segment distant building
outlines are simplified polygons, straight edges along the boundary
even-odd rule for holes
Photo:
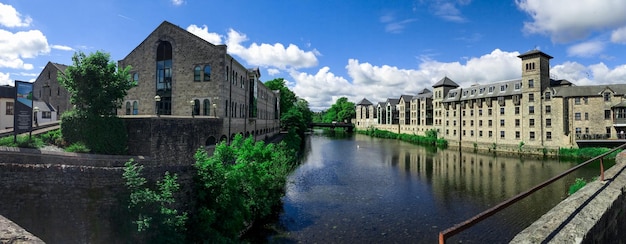
[[[222,132],[214,137],[225,139],[239,133],[245,136],[252,135],[261,139],[279,132],[279,92],[268,89],[260,80],[260,72],[258,68],[246,68],[228,53],[226,45],[214,45],[187,31],[164,20],[152,33],[124,58],[117,63],[120,68],[132,66],[130,73],[137,86],[130,89],[122,104],[122,108],[118,111],[118,115],[128,117],[136,116],[157,115],[165,117],[192,116],[197,119],[208,118],[222,118]],[[214,138],[206,141],[215,142]]]
[[[70,93],[59,83],[58,78],[64,72],[68,66],[66,65],[50,62],[48,62],[39,75],[33,84],[33,93],[36,100],[44,102],[51,106],[56,113],[55,117],[60,117],[61,114],[72,108],[72,104],[70,102]]]
[[[12,129],[14,126],[15,102],[15,98],[16,94],[15,87],[11,86],[0,86],[0,130],[8,129]],[[57,111],[51,106],[45,102],[36,100],[33,100],[33,108],[36,108],[37,112],[33,111],[33,125],[51,122],[57,120]]]
[[[513,147],[521,145],[537,148],[555,149],[561,147],[577,147],[576,141],[583,139],[615,139],[623,135],[622,131],[626,131],[626,84],[618,84],[587,86],[576,86],[569,81],[552,79],[549,72],[551,56],[537,50],[533,50],[518,56],[522,61],[522,77],[519,79],[495,82],[463,88],[447,77],[434,84],[432,93],[426,89],[411,99],[410,110],[400,121],[411,121],[410,126],[392,119],[374,120],[372,116],[366,117],[358,110],[378,109],[379,118],[387,111],[394,108],[393,100],[398,109],[406,108],[406,95],[402,96],[398,99],[388,99],[385,105],[357,105],[357,129],[377,128],[399,133],[424,135],[426,130],[436,130],[440,136],[452,143],[460,143],[461,146],[472,147],[475,143],[479,145],[492,145]],[[377,124],[361,122],[377,120]]]

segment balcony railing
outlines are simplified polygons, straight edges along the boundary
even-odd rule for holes
[[[601,134],[596,134],[576,133],[575,135],[575,139],[578,140],[607,140],[622,139],[626,139],[626,133],[620,133],[614,134],[605,133]]]

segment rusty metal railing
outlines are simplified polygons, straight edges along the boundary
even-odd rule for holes
[[[604,181],[604,172],[603,159],[608,155],[620,149],[625,149],[626,143],[605,153],[588,160],[570,169],[539,184],[534,187],[511,198],[502,202],[495,206],[487,210],[482,212],[467,220],[443,231],[439,233],[439,244],[445,244],[446,240],[451,237],[469,228],[483,220],[493,215],[511,205],[526,197],[536,191],[573,172],[580,168],[585,166],[597,160],[600,160],[600,181]]]

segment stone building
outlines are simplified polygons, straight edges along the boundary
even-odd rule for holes
[[[169,118],[179,117],[220,119],[221,127],[220,132],[207,140],[207,144],[215,143],[217,138],[223,139],[232,138],[235,134],[252,135],[260,139],[267,137],[279,132],[279,93],[266,88],[260,80],[260,72],[258,68],[247,69],[228,53],[226,45],[215,45],[165,20],[152,33],[124,58],[117,63],[120,68],[131,66],[130,75],[138,85],[130,89],[122,104],[122,109],[118,110],[118,115],[129,118],[148,115]]]
[[[583,139],[607,139],[626,138],[623,133],[626,129],[626,84],[619,84],[588,86],[575,86],[570,81],[552,79],[549,72],[550,66],[549,61],[552,57],[538,50],[533,50],[518,56],[522,61],[522,78],[495,82],[463,88],[447,77],[434,84],[432,94],[425,90],[411,99],[409,118],[411,126],[401,125],[394,127],[378,119],[379,124],[371,126],[399,133],[424,135],[426,130],[436,130],[439,136],[444,138],[452,144],[468,147],[479,145],[483,147],[508,147],[527,146],[533,148],[556,149],[560,147],[577,147],[576,141]],[[369,119],[363,117],[357,113],[357,121]],[[405,104],[395,104],[400,108]],[[388,110],[390,99],[386,102]],[[364,127],[357,125],[358,130]]]
[[[70,102],[70,96],[68,91],[59,83],[58,78],[65,71],[68,66],[66,65],[50,62],[48,62],[34,82],[33,85],[33,89],[35,100],[41,101],[46,103],[53,108],[56,113],[55,117],[60,117],[61,114],[72,108],[72,104]]]

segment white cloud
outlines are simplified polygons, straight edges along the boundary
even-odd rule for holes
[[[183,0],[171,0],[172,4],[176,6],[179,6],[183,4],[184,3],[186,2]]]
[[[433,14],[442,18],[448,21],[455,22],[465,22],[466,20],[462,15],[460,11],[454,3],[450,2],[442,1],[438,1],[437,3],[432,5],[431,7],[433,10]]]
[[[68,46],[60,45],[51,45],[50,48],[64,51],[73,51],[74,49]]]
[[[615,43],[626,44],[626,26],[622,27],[613,31],[611,35],[611,41]]]
[[[23,58],[32,58],[42,54],[50,53],[50,48],[48,45],[47,40],[41,31],[37,30],[22,31],[15,33],[0,29],[0,49],[0,68],[4,67],[18,69],[24,69],[29,70],[33,68],[33,65],[24,63]]]
[[[391,33],[400,33],[405,29],[408,24],[417,20],[418,19],[407,19],[399,21],[395,21],[395,16],[392,14],[387,14],[380,17],[380,21],[385,24],[385,31]]]
[[[0,3],[0,25],[8,27],[26,27],[30,26],[32,20],[31,18],[27,16],[24,18],[22,18],[21,14],[17,12],[17,11],[13,6]]]
[[[9,85],[13,86],[14,85],[14,81],[10,78],[10,74],[8,73],[4,73],[0,72],[0,85]]]
[[[273,68],[269,68],[268,70],[267,68],[267,73],[272,76],[274,76],[281,73],[282,72],[278,69]]]
[[[226,43],[228,47],[228,52],[238,56],[245,60],[248,64],[266,67],[273,67],[281,69],[296,68],[304,68],[313,67],[318,65],[317,56],[321,54],[316,50],[309,51],[305,51],[293,44],[289,44],[286,48],[282,43],[269,44],[263,43],[261,44],[253,43],[248,47],[244,47],[241,43],[248,40],[245,34],[230,29]]]
[[[603,51],[605,46],[605,43],[600,41],[587,41],[589,42],[585,42],[578,44],[574,45],[568,48],[567,52],[569,56],[590,57],[596,56],[597,55]]]
[[[192,24],[192,25],[188,26],[186,30],[211,43],[215,45],[219,45],[222,44],[222,36],[217,33],[210,32],[209,33],[208,28],[205,24],[201,27]]]
[[[312,109],[317,111],[327,109],[338,98],[342,96],[348,97],[350,101],[357,102],[364,97],[373,102],[379,102],[384,101],[388,98],[396,98],[403,94],[410,95],[415,95],[425,88],[432,90],[432,85],[446,76],[450,78],[463,87],[467,87],[475,83],[488,83],[521,77],[521,63],[518,52],[505,52],[497,49],[483,56],[468,59],[464,64],[459,62],[441,62],[426,58],[422,59],[418,69],[406,69],[385,65],[379,66],[353,59],[349,59],[346,69],[352,81],[350,82],[343,77],[335,76],[326,66],[313,75],[297,72],[290,72],[295,82],[293,89],[296,95],[309,101]]]
[[[574,3],[569,0],[516,0],[517,6],[531,16],[533,21],[524,23],[524,31],[528,33],[535,33],[549,35],[554,42],[569,42],[585,38],[595,31],[602,31],[623,26],[626,24],[626,1],[607,1],[587,0],[579,0]]]

